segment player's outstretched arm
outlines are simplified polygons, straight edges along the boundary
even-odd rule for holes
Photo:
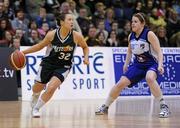
[[[89,64],[89,49],[87,44],[83,36],[79,33],[74,31],[75,39],[75,43],[76,43],[83,49],[84,57],[84,62],[83,60],[84,64]]]
[[[37,44],[32,46],[33,47],[31,47],[27,49],[22,51],[24,54],[28,54],[31,53],[36,52],[42,49],[46,46],[51,43],[53,36],[54,38],[54,32],[56,31],[49,31],[46,35],[44,39]]]

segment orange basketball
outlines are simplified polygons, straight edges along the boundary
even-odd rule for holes
[[[17,50],[13,52],[10,56],[10,65],[11,65],[13,69],[17,70],[21,70],[25,65],[26,63],[26,59],[24,53],[23,53],[20,51]]]

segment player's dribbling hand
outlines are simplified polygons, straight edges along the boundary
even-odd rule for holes
[[[158,70],[161,75],[164,73],[164,69],[163,66],[158,66]]]
[[[89,59],[84,59],[83,62],[84,64],[89,65]]]

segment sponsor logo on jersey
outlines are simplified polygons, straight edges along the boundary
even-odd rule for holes
[[[61,51],[68,52],[73,51],[73,46],[68,45],[63,47],[61,46],[62,47],[54,46],[55,45],[52,46],[55,52],[63,52]]]

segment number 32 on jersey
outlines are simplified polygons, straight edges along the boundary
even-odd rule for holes
[[[59,56],[58,58],[62,60],[69,60],[70,59],[71,53],[67,53],[61,52],[60,51]]]

